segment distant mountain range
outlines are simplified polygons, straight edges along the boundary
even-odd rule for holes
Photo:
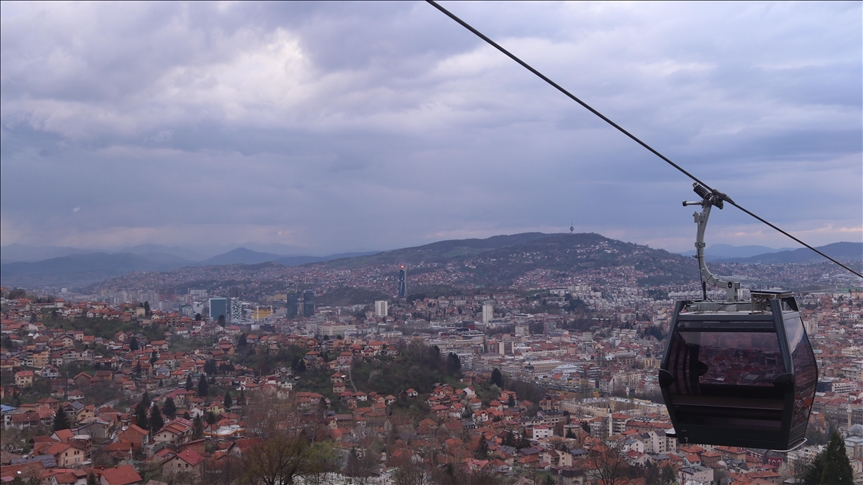
[[[86,252],[72,248],[50,247],[35,248],[18,245],[2,247],[3,259],[29,258],[71,250],[81,252],[35,261],[4,262],[0,267],[0,283],[9,286],[38,287],[76,287],[135,272],[167,271],[185,267],[212,266],[239,264],[250,265],[271,262],[289,266],[322,263],[329,267],[347,268],[400,263],[411,264],[474,261],[468,265],[471,281],[481,285],[504,285],[534,269],[569,271],[610,266],[632,266],[652,276],[651,284],[686,280],[697,275],[693,260],[682,255],[610,239],[597,234],[560,234],[525,233],[480,239],[447,240],[416,247],[373,253],[347,253],[324,256],[288,256],[239,248],[202,260],[194,260],[183,256],[196,257],[193,251],[156,245],[137,246],[124,253]],[[714,245],[707,249],[708,261],[770,264],[815,262],[824,259],[808,249],[778,250],[757,246],[736,247],[724,245]],[[863,262],[863,243],[842,242],[820,247],[821,251],[839,260]]]
[[[714,244],[705,248],[705,259],[709,262],[733,259],[746,258],[766,254],[775,253],[792,250],[792,248],[786,248],[776,249],[764,246],[751,245],[743,246],[735,246],[724,244]],[[693,249],[688,251],[680,253],[686,256],[694,256],[697,252]]]
[[[9,286],[38,287],[76,287],[98,282],[110,278],[136,272],[151,272],[168,271],[184,267],[197,266],[213,266],[237,264],[251,265],[267,262],[274,262],[287,266],[295,266],[348,257],[367,255],[372,253],[345,253],[319,257],[313,256],[287,256],[253,251],[245,248],[240,248],[200,261],[194,261],[169,253],[151,251],[163,248],[153,245],[155,247],[141,246],[134,248],[138,253],[126,252],[113,254],[104,252],[76,253],[33,262],[25,261],[3,263],[0,267],[0,283]],[[11,249],[16,257],[66,251],[73,248],[27,248],[17,247]],[[8,246],[1,251],[6,252]]]
[[[724,262],[752,263],[772,264],[789,263],[809,263],[813,262],[826,261],[822,256],[807,248],[791,250],[756,255],[749,257],[741,257],[725,259]],[[863,243],[839,242],[815,248],[838,261],[854,261],[858,262],[863,261]]]

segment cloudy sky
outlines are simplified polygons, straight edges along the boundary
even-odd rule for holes
[[[687,179],[425,3],[1,3],[2,163],[0,218],[2,243],[110,248],[149,243],[190,246],[257,244],[284,245],[306,254],[388,249],[448,239],[534,231],[563,232],[573,222],[576,230],[677,251],[691,249],[694,238],[693,209],[679,203],[695,197]],[[863,240],[863,101],[863,17],[860,3],[443,3],[448,8],[706,182],[730,195],[740,204],[812,244]],[[707,243],[796,247],[794,243],[731,207],[713,213]]]

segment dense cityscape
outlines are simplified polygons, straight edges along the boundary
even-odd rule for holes
[[[675,300],[699,297],[697,284],[642,285],[648,275],[631,267],[602,267],[570,273],[537,269],[515,278],[511,287],[482,288],[460,283],[454,263],[344,268],[312,265],[290,268],[275,264],[188,268],[165,273],[134,273],[79,290],[3,288],[2,310],[3,477],[28,483],[121,485],[259,480],[281,483],[393,483],[722,484],[794,483],[837,434],[859,481],[863,471],[863,289],[843,285],[847,278],[816,263],[733,267],[756,281],[790,274],[809,289],[796,293],[821,373],[804,446],[788,451],[677,443],[657,378]],[[293,450],[291,469],[273,470],[255,459]],[[482,262],[474,257],[457,264],[470,267]]]

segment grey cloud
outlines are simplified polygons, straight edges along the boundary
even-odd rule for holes
[[[669,231],[689,235],[688,216],[679,214],[679,199],[690,195],[684,178],[423,3],[289,3],[49,5],[2,7],[2,220],[19,242],[106,233],[133,243],[179,241],[178,226],[203,236],[249,240],[242,231],[273,243],[300,244],[323,251],[387,248],[422,242],[431,235],[567,226],[572,217],[580,228],[658,241]],[[828,4],[504,4],[446,4],[458,13],[699,176],[765,210],[780,223],[818,225],[831,213],[836,223],[859,227],[863,209],[846,204],[861,197],[861,106],[860,6]],[[749,221],[726,210],[729,225]],[[788,199],[788,191],[805,189],[807,194]],[[279,230],[299,239],[279,241]],[[773,210],[779,199],[789,210]]]

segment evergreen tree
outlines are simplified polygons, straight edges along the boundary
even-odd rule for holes
[[[185,390],[188,391],[193,389],[194,385],[193,383],[191,374],[187,375],[187,378],[185,386]]]
[[[137,338],[133,336],[130,340],[129,346],[131,351],[135,351],[139,350],[139,346]]]
[[[853,477],[854,473],[847,455],[845,446],[842,438],[837,431],[834,431],[827,448],[823,453],[823,461],[824,465],[820,483],[822,485],[854,485]]]
[[[62,407],[58,407],[55,413],[53,423],[53,431],[57,431],[61,430],[70,429],[70,424],[67,416],[65,412]]]
[[[242,333],[238,339],[238,347],[246,347],[247,345],[247,335],[246,333]]]
[[[209,412],[208,412],[206,417],[206,421],[208,425],[212,425],[216,423],[216,418],[215,414],[211,411]]]
[[[145,430],[149,428],[148,419],[148,415],[147,408],[143,406],[143,404],[139,402],[135,409],[134,415],[135,417],[135,424],[139,427]]]
[[[137,361],[134,371],[137,377],[140,377],[142,374],[142,367],[140,361]]]
[[[162,413],[170,419],[175,419],[177,409],[173,398],[169,397],[166,400],[165,404],[162,409]]]
[[[826,449],[814,458],[811,464],[807,466],[803,474],[802,481],[803,485],[853,485],[853,471],[846,453],[844,442],[838,432],[834,431]]]
[[[145,316],[148,317],[151,315],[151,310],[150,305],[148,301],[145,301],[143,305],[145,312]]]
[[[157,433],[164,425],[164,420],[158,406],[152,406],[149,419],[149,422],[151,434]]]
[[[246,399],[244,393],[244,389],[241,389],[240,395],[238,400],[238,404],[243,405],[247,404],[246,403]]]
[[[199,397],[204,397],[208,396],[208,391],[209,385],[204,374],[201,374],[198,384],[198,389],[197,393]]]
[[[461,363],[459,358],[457,354],[453,353],[449,353],[447,357],[447,374],[451,376],[458,376],[461,371]]]
[[[193,439],[200,439],[203,435],[203,431],[204,427],[200,417],[197,413],[193,421]]]
[[[94,473],[93,475],[92,470],[87,476],[87,480],[86,485],[98,485],[98,483],[96,479]]]
[[[147,391],[145,391],[142,396],[140,402],[144,408],[149,409],[152,403],[152,401]]]
[[[226,391],[224,399],[224,406],[227,412],[233,405],[232,398],[230,392],[231,391]]]
[[[154,349],[151,353],[150,362],[151,364],[155,364],[158,359],[158,356],[156,351]]]
[[[495,385],[502,389],[504,388],[504,384],[503,377],[501,372],[498,368],[494,368],[491,374],[491,382]]]

